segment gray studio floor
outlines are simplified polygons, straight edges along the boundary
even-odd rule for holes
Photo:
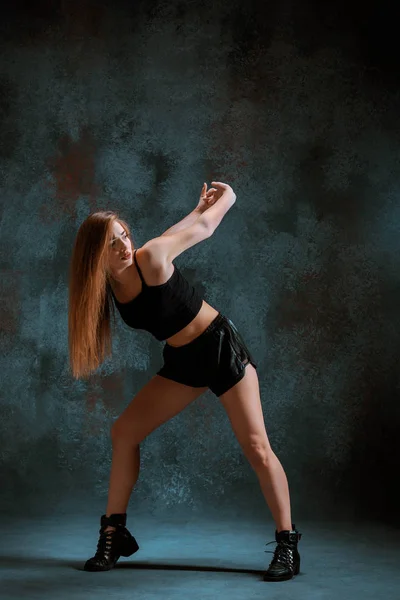
[[[121,558],[115,570],[101,573],[89,573],[82,570],[85,560],[93,555],[97,544],[99,525],[96,514],[86,518],[66,515],[20,520],[2,518],[0,599],[4,600],[15,599],[138,599],[195,600],[228,598],[240,600],[265,599],[344,600],[370,599],[400,600],[400,552],[399,531],[378,525],[335,523],[295,523],[304,536],[299,545],[302,561],[301,574],[291,581],[280,583],[264,583],[260,575],[272,556],[263,552],[267,549],[273,551],[275,544],[264,545],[272,539],[273,523],[244,522],[237,519],[175,518],[167,522],[159,517],[128,514],[128,527],[138,540],[140,551],[130,558]]]

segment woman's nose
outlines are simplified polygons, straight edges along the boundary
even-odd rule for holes
[[[119,249],[122,251],[127,250],[125,249],[129,248],[129,245],[127,241],[126,242],[121,240],[119,245]]]

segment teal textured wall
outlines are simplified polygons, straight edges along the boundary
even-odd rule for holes
[[[339,513],[391,519],[399,498],[391,475],[400,457],[397,442],[399,376],[400,220],[399,185],[399,90],[397,77],[392,75],[390,35],[375,53],[367,42],[374,15],[354,33],[355,22],[340,2],[336,16],[305,2],[302,10],[293,3],[185,3],[173,2],[104,3],[14,4],[2,25],[2,50],[0,54],[1,334],[1,502],[5,510],[46,510],[76,499],[106,499],[111,453],[109,427],[135,394],[161,366],[163,346],[142,332],[133,332],[119,321],[113,355],[89,381],[74,382],[68,372],[67,321],[67,272],[73,241],[80,223],[94,209],[115,209],[130,223],[137,246],[158,235],[194,209],[203,181],[222,180],[234,186],[238,200],[212,238],[181,255],[175,262],[211,303],[234,321],[257,361],[261,393],[269,439],[287,471],[295,514],[325,516]],[[218,399],[208,394],[144,441],[142,449],[142,469],[134,503],[155,510],[204,510],[210,506],[266,511],[254,474],[243,457]]]

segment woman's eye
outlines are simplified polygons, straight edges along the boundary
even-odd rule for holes
[[[129,237],[127,233],[125,231],[122,235],[123,238],[127,239]],[[114,248],[115,246],[116,239],[115,241],[114,239],[111,243],[111,247]]]

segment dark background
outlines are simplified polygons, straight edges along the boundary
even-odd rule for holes
[[[0,464],[2,508],[10,514],[78,510],[83,504],[105,508],[111,453],[109,426],[162,363],[162,345],[143,332],[133,332],[118,320],[113,355],[90,380],[75,382],[69,374],[67,337],[68,267],[74,238],[81,222],[94,209],[115,209],[130,223],[138,247],[165,230],[195,208],[203,181],[222,180],[233,186],[238,200],[211,239],[180,256],[175,262],[211,303],[234,321],[256,359],[267,429],[272,445],[289,476],[294,518],[368,518],[392,523],[400,499],[398,489],[400,236],[399,157],[399,58],[397,22],[389,3],[255,1],[237,2],[75,2],[16,2],[3,4],[0,22],[1,348]],[[239,511],[264,517],[268,513],[255,476],[242,455],[219,401],[209,392],[179,416],[152,434],[142,445],[142,469],[133,504],[151,511]]]

